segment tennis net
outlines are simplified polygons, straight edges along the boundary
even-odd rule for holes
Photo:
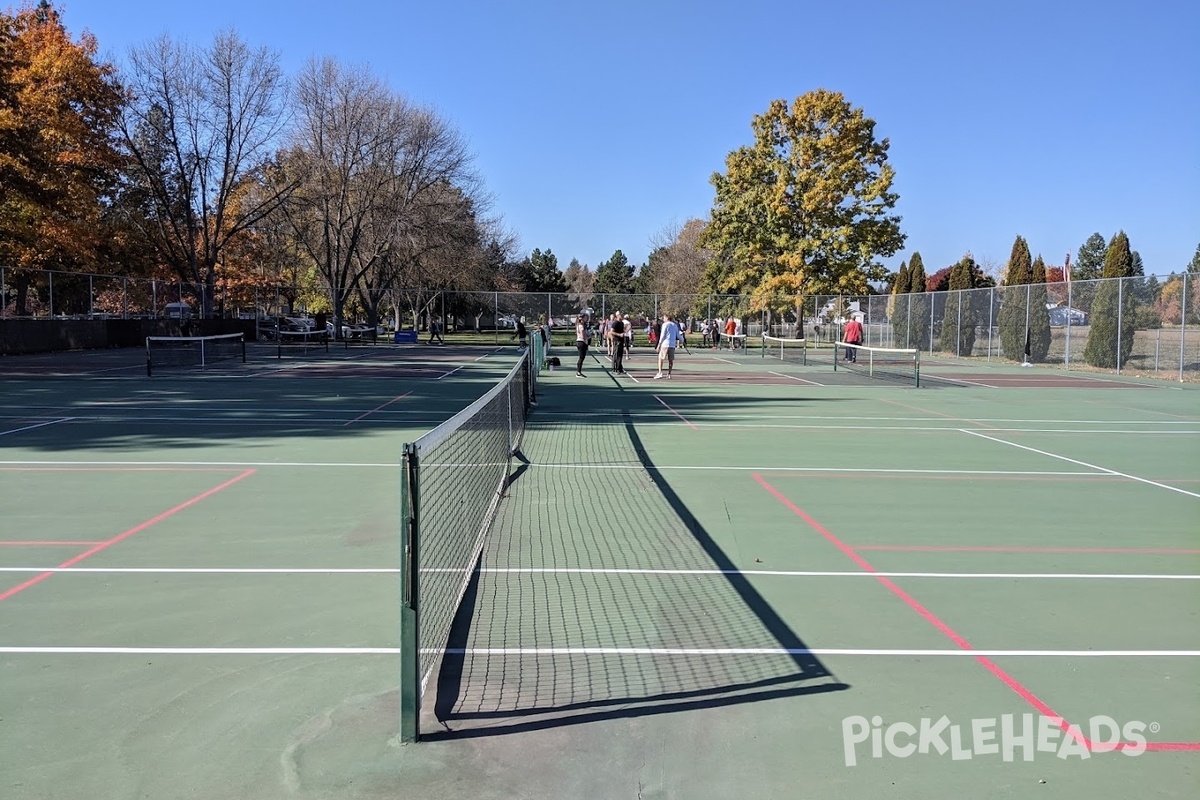
[[[746,353],[746,348],[747,336],[744,334],[726,334],[722,333],[717,343],[717,349],[726,349],[733,352]]]
[[[872,378],[889,379],[920,386],[920,373],[919,350],[913,349],[881,348],[835,342],[833,365],[835,371],[842,370],[865,375]]]
[[[202,368],[219,361],[238,359],[244,363],[246,359],[244,334],[239,333],[203,336],[150,336],[146,338],[146,353],[147,375],[151,377],[156,369],[197,367]]]
[[[277,358],[282,359],[285,355],[306,354],[314,352],[329,352],[329,336],[326,331],[302,330],[295,331],[283,330],[274,331],[277,345]]]
[[[762,339],[762,357],[803,365],[807,365],[807,339],[793,339],[768,336],[764,335]]]
[[[510,461],[519,448],[529,408],[535,401],[536,375],[541,361],[538,345],[524,352],[504,379],[474,403],[403,449],[402,516],[404,523],[404,548],[402,569],[400,726],[404,742],[418,739],[421,698],[441,660],[456,613],[475,570],[489,529],[509,478]]]

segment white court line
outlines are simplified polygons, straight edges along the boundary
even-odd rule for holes
[[[448,377],[463,369],[464,369],[463,365],[454,369],[439,376],[434,380],[441,380],[446,377]]]
[[[702,465],[659,465],[595,463],[545,463],[531,462],[526,466],[533,468],[656,471],[754,471],[776,473],[784,472],[809,473],[892,474],[969,475],[987,476],[991,475],[1036,477],[1057,476],[1113,477],[1107,472],[1064,471],[971,470],[944,469],[872,468],[863,467],[845,468],[821,467]],[[70,463],[66,462],[46,462],[51,463]]]
[[[92,461],[9,460],[0,462],[0,466],[157,466],[165,467],[190,466],[227,467],[233,468],[245,467],[336,468],[375,468],[400,469],[400,463],[338,462],[256,462],[186,461]]]
[[[422,654],[442,652],[457,655],[630,655],[693,656],[748,655],[880,656],[885,657],[973,657],[1100,658],[1200,658],[1200,650],[985,650],[963,649],[890,649],[826,648],[656,648],[634,647],[511,647],[507,648],[479,648],[421,649]],[[0,646],[0,654],[111,655],[397,655],[402,651],[397,647],[156,647],[72,646]]]
[[[1056,454],[986,435],[973,430],[960,428],[961,432],[1049,457],[1097,470],[1113,476],[1118,476],[1200,499],[1200,495],[1177,487],[1132,475]]]
[[[479,362],[498,352],[501,352],[502,348],[497,348],[493,350],[478,357],[473,361]]]
[[[769,374],[801,382],[806,384],[818,386],[826,386],[820,383],[795,376],[773,371],[769,371]]]
[[[719,356],[712,356],[713,359],[724,362],[730,364],[741,366],[740,362],[736,362]]]
[[[1153,580],[1186,581],[1200,580],[1200,574],[1036,573],[987,573],[816,571],[701,569],[624,568],[518,568],[482,567],[478,572],[492,574],[598,575],[710,576],[807,577],[857,578],[872,577],[942,579],[1068,580]],[[401,573],[400,568],[227,568],[123,567],[0,567],[0,573],[110,574],[289,575],[391,575]],[[470,568],[435,567],[420,569],[421,574],[460,574],[476,571]]]
[[[976,573],[828,571],[687,569],[627,568],[517,568],[483,567],[480,572],[494,574],[605,574],[628,575],[728,575],[789,577],[875,577],[953,579],[1042,579],[1065,580],[1078,579],[1125,580],[1200,580],[1200,574],[1120,574],[1064,573]],[[462,572],[459,568],[425,568],[421,572]]]
[[[57,424],[73,420],[73,417],[65,417],[10,430],[0,431],[0,436],[5,436]]]
[[[936,380],[968,386],[983,388],[995,389],[1000,387],[993,385],[965,379],[956,379],[929,372],[925,372],[922,376],[923,378]]]
[[[1161,420],[1049,419],[989,418],[969,418],[947,417],[943,420],[948,423],[1006,423],[1084,425],[1194,425],[1200,420],[1186,419]],[[761,420],[789,420],[796,419],[897,422],[925,422],[936,421],[927,416],[918,417],[798,414],[756,414],[736,415],[721,411],[700,411],[693,414],[713,413],[738,419]],[[663,416],[663,412],[655,410],[647,411],[547,411],[539,411],[538,416],[599,417],[624,416],[657,418]]]

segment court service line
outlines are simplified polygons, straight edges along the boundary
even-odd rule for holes
[[[488,574],[603,575],[703,576],[806,577],[861,578],[886,577],[942,579],[1071,580],[1147,580],[1192,581],[1200,580],[1200,574],[1053,573],[971,572],[834,571],[638,568],[575,568],[567,567],[527,568],[483,567],[477,571]],[[27,573],[31,572],[91,574],[238,574],[261,575],[388,575],[400,573],[400,568],[387,567],[375,568],[203,567],[20,567],[0,567],[0,573]],[[458,574],[475,571],[457,567],[432,567],[419,570],[424,574]]]
[[[804,383],[805,384],[819,386],[824,386],[824,384],[798,377],[774,371],[767,371],[772,375]]]
[[[433,379],[439,381],[456,373],[464,368],[464,366],[459,366]]]
[[[71,567],[88,558],[196,504],[253,474],[256,470],[248,469],[238,475],[187,500],[105,541],[99,543],[59,565],[56,569],[60,570]],[[1,602],[47,579],[57,573],[53,570],[47,570],[20,584],[0,593]]]
[[[1035,448],[1011,442],[968,429],[960,429],[961,432],[1038,454],[1097,470],[1107,474],[1123,477],[1135,481],[1160,488],[1166,489],[1195,498],[1200,499],[1200,494],[1177,487],[1143,478],[1131,474],[1125,473]]]
[[[714,360],[738,366],[741,366],[740,362],[733,361],[719,356],[711,356]]]
[[[0,546],[23,546],[34,547],[73,546],[89,546],[98,544],[102,541],[94,540],[82,541],[60,540],[18,540],[14,541],[0,541]],[[29,570],[32,571],[44,571],[42,570]]]
[[[557,655],[698,656],[746,655],[788,656],[795,655],[890,657],[970,657],[975,656],[1037,658],[1200,658],[1200,650],[992,650],[924,649],[818,648],[665,648],[643,647],[583,647],[422,648],[421,653],[445,653],[457,655]],[[399,655],[402,649],[396,647],[143,647],[100,646],[0,646],[0,654],[165,655]]]
[[[960,552],[1038,554],[1125,554],[1142,555],[1191,555],[1200,554],[1200,549],[1178,548],[1094,547],[1003,546],[966,546],[859,544],[853,546],[855,550],[862,551],[867,550],[905,552]]]
[[[44,427],[70,421],[74,419],[73,417],[64,417],[36,424],[14,429],[4,431],[0,431],[0,436],[4,436]]]
[[[0,462],[0,466],[105,466],[120,467],[139,466],[162,467],[224,467],[241,469],[273,467],[300,468],[371,468],[400,469],[400,463],[344,462],[250,462],[190,461],[37,461],[9,460]]]
[[[669,411],[675,416],[689,426],[693,430],[698,430],[697,426],[673,408],[664,400],[658,394],[654,394],[653,397]]]
[[[869,561],[840,539],[758,474],[753,474],[753,479],[786,508],[802,520],[864,571],[873,575],[888,590],[960,649],[973,655],[975,660],[1043,716],[1058,719],[1060,729],[1091,751],[1095,746],[1082,732],[1080,728],[1070,723],[988,657],[975,651],[973,645],[927,608],[887,577],[876,574],[877,570]]]
[[[412,394],[412,389],[394,398],[371,410],[366,412],[351,420],[344,423],[343,427],[348,426],[363,419]],[[288,420],[282,420],[282,422],[288,422]]]

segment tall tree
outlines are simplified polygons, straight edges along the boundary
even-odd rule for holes
[[[1084,353],[1084,360],[1092,366],[1119,369],[1126,363],[1132,351],[1135,326],[1134,293],[1123,285],[1125,279],[1132,275],[1133,261],[1129,240],[1124,231],[1119,231],[1109,243],[1101,277],[1106,278],[1097,288],[1091,314],[1089,334]]]
[[[907,347],[909,304],[908,292],[911,282],[907,262],[902,260],[899,268],[892,281],[891,291],[887,305],[888,317],[891,323],[894,343],[899,347]]]
[[[120,161],[113,138],[123,96],[112,66],[97,59],[97,41],[88,33],[73,41],[54,6],[44,0],[36,7],[27,6],[13,14],[0,13],[0,263],[20,267],[94,270],[101,266],[111,233],[103,223],[117,182]],[[23,304],[30,275],[10,275],[9,281],[17,283],[18,303]]]
[[[571,301],[579,308],[591,307],[595,281],[595,273],[591,271],[587,265],[583,264],[573,257],[564,274],[564,278],[567,282]]]
[[[257,195],[255,204],[233,202],[243,183],[263,180],[281,140],[288,118],[286,100],[287,86],[276,54],[264,48],[253,49],[231,31],[218,34],[208,47],[201,49],[163,37],[131,51],[128,83],[132,98],[122,118],[122,131],[135,178],[145,191],[150,207],[147,232],[165,262],[200,294],[204,315],[210,314],[219,262],[228,243],[280,206],[294,186],[284,183]]]
[[[1080,247],[1071,270],[1073,280],[1093,280],[1101,277],[1103,269],[1108,246],[1107,240],[1098,232],[1094,232]]]
[[[1200,274],[1200,244],[1198,244],[1195,253],[1185,269],[1186,273],[1196,274]]]
[[[549,248],[544,253],[536,247],[528,258],[530,281],[525,290],[529,292],[564,293],[568,290],[568,284],[562,272],[559,268],[557,258]]]
[[[1029,359],[1031,363],[1042,363],[1046,361],[1050,349],[1051,339],[1048,310],[1048,295],[1046,286],[1047,270],[1043,257],[1039,254],[1032,263],[1030,282],[1030,297],[1029,334],[1030,348]]]
[[[883,279],[887,273],[879,258],[894,255],[904,243],[899,217],[891,213],[898,197],[892,190],[894,171],[888,160],[889,141],[875,137],[875,122],[850,105],[840,93],[819,89],[796,98],[790,106],[783,100],[772,101],[765,113],[752,118],[755,143],[729,153],[725,172],[711,176],[716,195],[710,221],[700,242],[722,256],[718,290],[751,293],[758,302],[773,295],[866,292],[869,282]]]
[[[942,320],[939,346],[942,351],[960,356],[970,356],[973,351],[977,319],[975,314],[972,294],[969,290],[973,289],[975,276],[977,269],[973,257],[967,254],[950,269],[947,292]]]
[[[933,308],[930,295],[927,291],[927,277],[920,253],[915,250],[909,262],[910,289],[908,341],[906,347],[924,350],[932,348],[932,324],[931,315]]]
[[[596,292],[607,294],[627,294],[631,291],[634,272],[634,267],[622,251],[617,249],[610,258],[599,265],[596,272],[595,287]]]
[[[1002,350],[1006,358],[1017,361],[1023,361],[1025,357],[1025,346],[1029,329],[1031,309],[1030,298],[1031,291],[1029,286],[1033,276],[1033,265],[1028,243],[1018,234],[1012,247],[1005,275],[998,324]]]

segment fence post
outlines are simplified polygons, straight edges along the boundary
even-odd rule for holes
[[[1185,350],[1187,310],[1188,284],[1189,273],[1184,272],[1183,277],[1182,297],[1181,302],[1180,337],[1179,382],[1183,382],[1183,375],[1185,359]]]
[[[1118,282],[1118,314],[1116,335],[1117,337],[1115,359],[1116,357],[1116,373],[1120,375],[1122,364],[1122,352],[1121,354],[1122,342],[1123,306],[1123,298],[1124,278],[1117,278]]]
[[[994,315],[995,303],[995,287],[989,287],[989,303],[988,334],[987,359],[990,363],[992,352]]]
[[[48,272],[49,296],[49,316],[52,320],[54,316],[54,292],[53,277],[54,271]]]

